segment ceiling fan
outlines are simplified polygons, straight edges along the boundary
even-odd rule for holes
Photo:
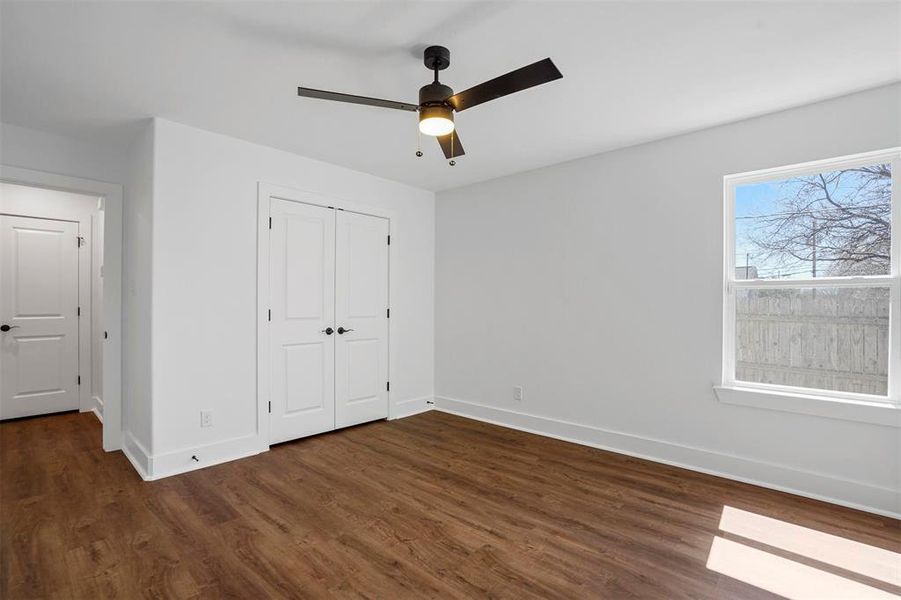
[[[434,81],[419,89],[419,103],[415,104],[320,90],[302,87],[298,87],[298,96],[403,110],[413,112],[419,112],[419,130],[424,134],[436,137],[451,167],[456,163],[453,159],[465,154],[454,124],[454,111],[459,112],[498,98],[561,78],[561,74],[549,57],[505,74],[455,94],[450,87],[439,82],[439,71],[446,69],[450,64],[450,51],[442,46],[430,46],[424,50],[424,65],[434,72]],[[422,156],[422,151],[417,151],[417,156]]]

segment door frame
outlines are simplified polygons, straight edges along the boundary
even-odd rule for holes
[[[284,200],[327,208],[342,209],[348,211],[387,219],[389,236],[396,236],[396,213],[392,210],[341,198],[333,195],[281,186],[260,181],[258,185],[258,208],[257,239],[258,245],[257,292],[257,435],[260,451],[268,451],[270,427],[268,407],[270,398],[269,379],[268,375],[270,371],[268,310],[270,305],[270,279],[269,275],[270,259],[270,238],[269,234],[270,198],[274,197]],[[389,245],[388,256],[388,303],[390,308],[394,292],[394,279],[391,275],[394,262],[394,255]],[[392,353],[393,319],[388,318],[388,380],[392,381]],[[394,418],[395,410],[392,400],[392,393],[388,389],[388,420]]]
[[[0,165],[0,181],[8,183],[101,197],[104,208],[104,239],[103,256],[104,274],[103,307],[104,328],[109,336],[104,340],[102,385],[104,406],[102,445],[105,451],[121,450],[122,426],[121,393],[122,389],[121,364],[121,340],[122,318],[121,306],[122,290],[122,209],[123,192],[122,185],[4,165]]]

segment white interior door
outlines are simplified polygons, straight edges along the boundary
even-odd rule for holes
[[[0,418],[4,419],[78,409],[78,264],[77,223],[34,218],[0,216],[0,324],[0,359]]]
[[[387,219],[339,210],[336,215],[336,273],[335,406],[336,428],[388,417],[388,243],[389,223]]]
[[[273,198],[270,202],[271,229],[270,234],[270,294],[271,308],[270,337],[270,443],[276,443],[330,430],[335,427],[334,397],[334,366],[335,334],[327,334],[326,329],[334,327],[335,289],[335,210]]]

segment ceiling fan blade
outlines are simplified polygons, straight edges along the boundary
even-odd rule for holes
[[[465,154],[464,150],[457,134],[456,129],[452,132],[444,136],[437,136],[436,138],[443,151],[446,158],[451,159]]]
[[[458,112],[479,104],[561,78],[563,76],[549,57],[542,60],[500,76],[453,95],[446,101]]]
[[[307,88],[302,87],[298,87],[298,96],[343,102],[402,110],[414,112],[418,110],[418,105],[407,103],[374,98]]]

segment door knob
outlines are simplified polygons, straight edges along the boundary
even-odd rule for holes
[[[348,332],[355,331],[352,329],[346,329],[342,327],[340,327],[337,329],[337,333],[340,335]]]
[[[330,335],[335,331],[330,327],[325,328],[327,329],[321,330],[321,332],[327,334],[325,335]]]
[[[1,325],[0,326],[0,331],[5,332],[7,332],[13,328],[18,328],[19,326],[14,325],[12,326],[5,324]]]

